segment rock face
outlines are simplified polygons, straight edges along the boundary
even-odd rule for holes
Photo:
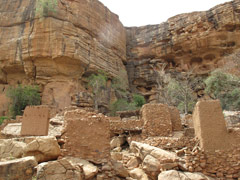
[[[182,71],[193,70],[198,73],[205,73],[217,67],[221,66],[223,57],[232,53],[240,47],[239,37],[240,33],[240,0],[235,0],[215,7],[205,12],[196,12],[174,16],[161,24],[138,27],[124,28],[117,16],[111,12],[101,3],[97,0],[88,1],[84,0],[60,0],[54,9],[45,9],[43,18],[34,8],[39,5],[37,0],[30,1],[23,0],[10,3],[0,0],[0,25],[0,115],[4,115],[7,111],[7,100],[5,96],[5,90],[8,85],[25,84],[38,84],[42,93],[42,103],[59,110],[72,104],[87,107],[92,106],[93,102],[86,89],[86,77],[100,69],[107,72],[111,76],[120,76],[124,79],[128,79],[132,90],[141,92],[148,101],[155,101],[156,97],[158,72],[162,69]],[[106,101],[113,98],[102,97]],[[128,72],[128,78],[124,64],[125,64]]]
[[[73,166],[67,159],[60,159],[62,160],[48,162],[39,164],[37,167],[37,179],[42,180],[48,179],[55,180],[63,180],[67,179],[74,180],[83,180],[81,168]]]
[[[1,15],[0,20],[0,84],[8,84],[13,85],[20,84],[30,84],[35,83],[39,85],[42,92],[42,103],[53,106],[60,109],[70,105],[72,96],[82,91],[85,91],[83,79],[91,73],[101,69],[107,72],[112,76],[117,76],[120,70],[124,72],[126,77],[126,72],[123,63],[126,59],[126,42],[125,29],[119,20],[118,16],[109,11],[103,4],[96,0],[91,1],[83,0],[74,0],[76,1],[65,0],[57,1],[57,5],[51,12],[51,9],[47,10],[47,14],[43,17],[35,11],[35,7],[39,5],[37,1],[22,0],[12,2],[0,1],[0,11]],[[0,88],[1,107],[3,89]]]
[[[240,0],[234,0],[234,1],[219,5],[207,11],[201,12],[196,12],[178,15],[171,18],[159,25],[151,25],[139,27],[133,27],[127,28],[127,68],[129,76],[129,82],[132,89],[138,90],[145,94],[145,97],[151,95],[156,87],[156,71],[160,71],[164,63],[168,64],[165,69],[170,70],[187,71],[193,69],[198,73],[205,73],[221,65],[221,61],[223,57],[232,53],[240,47],[239,35],[240,35]]]
[[[201,173],[199,173],[179,172],[175,170],[171,170],[169,171],[165,171],[159,174],[158,179],[159,180],[174,180],[172,179],[177,180],[213,180],[212,178],[208,177]]]
[[[60,148],[55,137],[45,136],[47,137],[38,137],[34,140],[25,146],[23,150],[24,150],[24,156],[35,156],[37,162],[43,162],[57,159],[61,152],[60,153]]]
[[[8,107],[8,103],[9,101],[7,97],[6,96],[6,91],[8,87],[7,85],[2,85],[1,82],[1,69],[0,72],[0,115],[3,116],[7,114]]]
[[[34,157],[24,157],[26,158],[22,158],[15,160],[13,160],[5,162],[0,162],[0,179],[4,179],[13,180],[17,179],[20,180],[31,180],[34,173],[34,167],[37,166],[37,163]],[[5,173],[8,172],[10,173]]]
[[[15,137],[20,136],[21,129],[22,123],[11,123],[7,124],[1,132],[3,134],[7,136],[11,136]]]
[[[0,160],[3,159],[10,158],[8,157],[14,158],[18,158],[22,157],[23,153],[23,149],[25,148],[26,144],[22,142],[16,140],[10,139],[1,139],[0,142]]]

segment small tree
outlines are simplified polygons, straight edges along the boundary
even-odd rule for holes
[[[114,77],[112,81],[112,87],[115,91],[117,97],[120,98],[127,98],[128,94],[128,80],[123,77],[127,77],[126,71],[120,70],[119,75],[118,77]]]
[[[217,70],[211,73],[211,74],[205,81],[206,86],[205,91],[208,95],[214,99],[219,99],[221,102],[222,108],[228,110],[239,110],[240,108],[240,78],[231,74],[224,72],[220,70]]]
[[[14,88],[15,87],[10,87],[7,91],[7,95],[10,99],[11,103],[10,108],[10,113],[13,118],[17,117],[15,116],[18,115],[22,115],[24,110],[26,106],[31,105],[40,105],[41,101],[40,93],[39,92],[39,88],[36,86],[23,86],[19,85],[18,87]]]
[[[58,0],[37,0],[36,10],[36,14],[39,14],[41,18],[42,17],[45,17],[49,15],[49,12],[53,12],[54,14],[56,12],[56,8],[58,4]]]
[[[191,80],[190,75],[191,77],[191,72],[189,72],[184,74],[182,73],[177,77],[174,79],[172,78],[169,82],[169,83],[167,87],[167,95],[169,98],[171,102],[170,101],[169,105],[176,105],[180,111],[184,112],[186,114],[192,111],[197,99],[194,95],[194,91],[192,85],[194,82]]]
[[[104,72],[100,72],[97,74],[93,74],[87,79],[89,80],[88,84],[91,88],[92,89],[94,102],[95,110],[98,110],[99,103],[101,99],[101,95],[102,91],[106,88],[107,77],[105,73]]]
[[[165,73],[165,69],[167,65],[166,63],[159,63],[161,64],[150,65],[152,68],[155,74],[156,80],[156,99],[157,103],[163,103],[167,104],[169,103],[166,92],[165,82],[167,77]]]

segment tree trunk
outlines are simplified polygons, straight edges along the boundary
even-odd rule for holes
[[[187,91],[185,94],[185,103],[184,101],[185,107],[185,114],[188,114],[188,104]]]

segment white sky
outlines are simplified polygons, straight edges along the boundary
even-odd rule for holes
[[[169,18],[178,14],[196,11],[200,11],[207,10],[219,4],[230,1],[231,0],[99,0],[113,12],[118,15],[120,19],[124,26],[139,26],[151,24],[159,24],[165,21]]]

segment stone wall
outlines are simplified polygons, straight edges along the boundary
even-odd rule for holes
[[[110,120],[110,127],[111,135],[117,134],[121,134],[125,132],[133,132],[140,131],[141,133],[143,126],[143,121],[139,119],[135,119],[127,118],[122,119],[119,117],[111,117]]]
[[[166,105],[160,104],[145,104],[140,111],[141,117],[138,117],[139,113],[134,111],[124,112],[120,112],[118,113],[118,117],[111,117],[110,120],[110,124],[111,134],[120,134],[126,131],[127,132],[131,132],[129,131],[136,132],[143,132],[144,135],[157,136],[167,136],[171,135],[172,131],[180,131],[182,130],[182,126],[178,109],[174,107],[170,107]],[[119,117],[119,116],[126,117],[128,118],[123,118]]]
[[[163,104],[146,104],[142,107],[141,112],[141,116],[143,123],[143,134],[147,135],[148,136],[169,136],[172,132],[172,124],[171,117],[168,106]]]
[[[236,179],[240,178],[240,168],[239,164],[240,156],[240,129],[236,128],[229,132],[227,129],[226,125],[219,100],[210,100],[208,101],[200,101],[196,104],[193,115],[193,123],[195,131],[195,135],[199,142],[199,146],[195,146],[192,150],[186,150],[185,153],[186,166],[190,172],[202,172],[207,175],[211,176],[215,178],[224,179]]]
[[[110,131],[109,118],[101,114],[96,114],[92,112],[88,112],[84,110],[77,109],[75,110],[66,112],[64,116],[65,122],[65,127],[64,134],[62,138],[65,139],[65,143],[63,147],[63,153],[62,151],[63,156],[69,156],[78,157],[95,162],[107,161],[110,155]]]
[[[239,175],[240,169],[239,163],[240,157],[240,150],[239,146],[237,146],[232,149],[230,148],[227,150],[221,151],[223,150],[217,150],[213,152],[206,152],[200,148],[197,148],[193,151],[186,151],[185,157],[184,157],[188,171],[193,172],[201,172],[209,176],[216,178],[220,178],[221,180],[230,179],[236,179],[240,178],[240,173]]]

